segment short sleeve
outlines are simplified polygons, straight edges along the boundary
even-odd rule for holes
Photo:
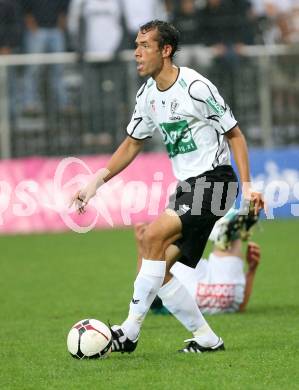
[[[153,122],[146,113],[146,109],[144,99],[137,97],[136,102],[135,109],[132,116],[131,120],[127,127],[127,134],[131,137],[135,139],[142,140],[147,138],[151,138],[156,128]]]
[[[215,86],[211,83],[206,82],[202,80],[196,80],[189,86],[189,94],[197,111],[200,116],[205,118],[220,134],[224,134],[229,131],[237,125],[237,122],[229,106],[225,102]]]

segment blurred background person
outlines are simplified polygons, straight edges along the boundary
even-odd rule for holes
[[[124,48],[131,49],[135,49],[135,40],[140,26],[151,20],[157,19],[162,20],[168,20],[168,11],[171,4],[166,2],[165,0],[148,0],[144,1],[136,0],[121,0],[123,13],[124,16],[125,32]]]
[[[19,5],[17,0],[0,0],[0,54],[11,54],[20,48],[21,30],[21,19]]]
[[[23,6],[25,30],[25,53],[56,53],[66,51],[65,34],[65,26],[66,16],[69,0],[21,0]],[[24,97],[24,111],[28,114],[35,114],[40,112],[42,108],[41,102],[40,85],[41,82],[40,77],[41,66],[37,65],[31,65],[27,67],[25,74]],[[57,102],[60,109],[64,109],[67,105],[67,98],[62,78],[63,74],[63,66],[59,64],[49,66],[50,72],[51,105]]]
[[[71,0],[70,3],[67,23],[73,48],[84,53],[95,53],[110,56],[114,56],[120,46],[122,38],[123,30],[121,22],[121,13],[120,0]]]
[[[278,0],[251,0],[253,12],[257,19],[258,29],[258,36],[257,43],[269,44],[282,43],[287,44],[297,42],[299,41],[298,33],[299,29],[299,0],[286,0],[282,1]]]
[[[224,96],[230,103],[232,109],[238,112],[237,106],[239,91],[239,85],[242,84],[240,72],[240,63],[242,59],[242,49],[245,44],[254,44],[254,38],[252,21],[251,4],[246,0],[207,0],[206,4],[200,11],[200,28],[199,35],[202,44],[213,49],[215,57],[213,63],[209,70],[209,76],[223,91]]]
[[[292,44],[298,44],[299,42],[299,0],[293,0],[292,2],[292,6],[289,13],[288,14],[288,27],[289,25],[288,32],[286,42]]]
[[[121,103],[122,89],[122,85],[125,78],[123,74],[125,69],[120,63],[117,58],[123,37],[123,32],[121,6],[120,0],[71,0],[70,4],[67,24],[73,49],[77,52],[82,65],[81,70],[83,79],[82,98],[82,110],[86,118],[85,129],[83,136],[83,144],[89,147],[109,147],[116,133],[118,124],[117,118],[114,114],[116,105]],[[86,61],[85,54],[90,55],[97,55],[101,57],[100,59],[93,58],[92,62]]]
[[[180,0],[175,3],[171,20],[173,24],[177,27],[181,34],[181,45],[197,44],[201,41],[200,32],[200,16],[199,9],[196,4],[196,0]]]
[[[298,85],[299,74],[298,63],[298,54],[288,56],[272,56],[271,61],[271,65],[276,77],[271,77],[273,116],[273,131],[277,139],[285,138],[292,142],[297,142],[298,138],[298,126],[293,124],[298,122],[299,89],[293,86]],[[276,44],[294,46],[299,43],[299,0],[286,0],[282,1],[276,0],[263,0],[264,6],[264,10],[268,23],[268,27],[265,31],[265,44]]]
[[[291,5],[289,0],[282,1],[272,0],[252,0],[254,8],[256,9],[263,18],[263,26],[262,35],[264,44],[273,44],[281,42],[283,33],[281,30],[281,26],[284,30],[284,22],[288,13],[290,10]]]
[[[22,24],[21,11],[17,0],[0,0],[0,55],[7,55],[16,53],[20,51],[21,43]],[[7,87],[9,98],[9,113],[12,120],[15,120],[15,116],[17,108],[19,93],[17,78],[18,76],[16,67],[10,66],[7,69]]]
[[[194,296],[199,307],[203,314],[208,314],[229,313],[241,311],[245,311],[249,302],[253,289],[256,272],[260,263],[261,256],[259,245],[254,242],[249,242],[247,246],[245,256],[242,252],[242,241],[239,239],[232,241],[230,248],[225,250],[214,248],[207,260],[202,258],[195,270],[183,268],[180,263],[172,271],[175,276],[184,284],[190,293]]]
[[[208,314],[229,313],[241,311],[245,310],[252,294],[256,272],[260,263],[261,255],[259,244],[252,242],[246,243],[251,234],[252,228],[258,220],[258,217],[249,212],[248,215],[243,215],[237,210],[231,209],[227,214],[216,223],[209,239],[213,242],[213,249],[207,259],[201,259],[196,268],[192,269],[183,265],[179,262],[175,264],[171,271],[181,282],[195,299],[203,314]],[[243,241],[246,245],[245,252],[243,256]]]
[[[241,311],[245,310],[252,294],[256,272],[260,263],[261,255],[259,245],[253,242],[246,243],[252,233],[252,229],[258,220],[258,216],[255,216],[251,211],[247,216],[232,208],[229,212],[216,223],[210,235],[210,239],[213,243],[213,248],[207,259],[201,259],[195,268],[189,267],[177,261],[171,269],[171,273],[186,287],[188,291],[195,299],[202,313],[207,314],[227,313]],[[143,251],[143,236],[147,228],[147,224],[140,223],[135,226],[135,237],[137,245],[137,250],[138,260],[137,271],[140,267],[140,261]],[[168,310],[164,307],[160,298],[156,297],[151,307],[154,313],[159,314],[168,314]],[[243,255],[243,242],[246,242],[245,255]],[[168,250],[171,256],[171,246]]]
[[[275,39],[274,43],[291,44],[299,42],[298,35],[298,24],[299,0],[286,0],[282,1],[274,0],[265,0],[265,5],[266,11],[268,16],[274,20],[276,25],[276,30]]]

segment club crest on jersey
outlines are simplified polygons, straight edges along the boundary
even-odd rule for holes
[[[179,104],[177,100],[178,99],[174,99],[171,103],[170,109],[171,113],[171,117],[168,119],[173,120],[179,120],[182,118],[179,116],[174,114],[176,114],[177,107],[178,109]]]

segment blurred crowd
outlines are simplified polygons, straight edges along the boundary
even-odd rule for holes
[[[42,53],[77,52],[80,60],[85,52],[100,54],[109,61],[109,80],[101,79],[105,73],[105,64],[98,62],[86,64],[81,68],[84,81],[84,104],[89,104],[88,110],[94,114],[89,116],[88,131],[92,134],[104,131],[99,126],[105,117],[115,118],[113,102],[120,100],[120,91],[123,86],[115,86],[115,80],[119,79],[120,70],[116,61],[117,55],[121,50],[134,48],[136,34],[140,26],[151,19],[160,19],[173,22],[181,32],[181,45],[200,45],[212,48],[215,58],[211,71],[221,75],[220,86],[223,81],[230,87],[223,90],[234,109],[238,100],[232,87],[233,82],[237,84],[233,72],[239,72],[238,64],[244,45],[295,44],[299,44],[299,0],[116,0],[0,0],[0,54],[27,53]],[[22,111],[30,115],[42,112],[42,106],[49,106],[45,99],[40,99],[40,79],[41,67],[37,65],[25,66],[22,90]],[[54,64],[51,68],[48,76],[55,104],[60,110],[68,110],[70,103],[62,81],[64,68],[61,64]],[[11,84],[13,90],[15,82],[12,75]],[[98,103],[100,99],[104,102],[100,107]],[[125,76],[121,82],[125,84]],[[94,138],[89,142],[94,143]]]
[[[134,43],[134,39],[140,25],[151,19],[158,18],[171,21],[178,27],[182,34],[182,44],[190,44],[217,45],[220,53],[225,50],[223,45],[250,44],[299,43],[299,0],[149,0],[145,1],[135,0],[0,0],[0,53],[5,54],[16,51],[23,52],[58,52],[64,50],[82,50],[102,53],[110,55],[120,49],[131,48]]]

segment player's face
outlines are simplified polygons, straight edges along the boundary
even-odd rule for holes
[[[159,73],[162,68],[163,64],[163,60],[162,51],[158,45],[157,34],[158,34],[157,30],[151,30],[142,34],[141,30],[137,35],[136,42],[135,56],[137,63],[137,70],[140,76],[151,76],[154,78]]]

